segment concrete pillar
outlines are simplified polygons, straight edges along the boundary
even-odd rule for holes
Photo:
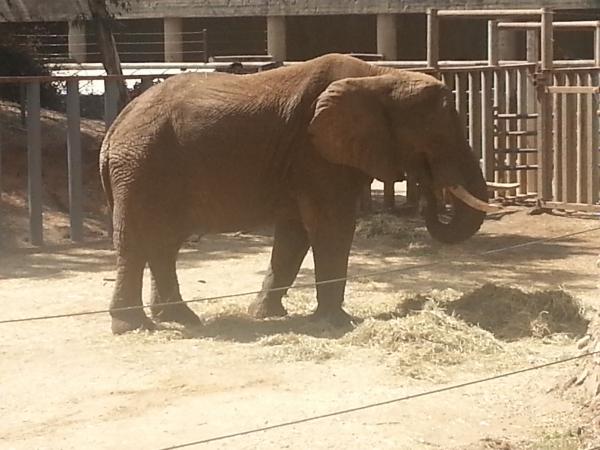
[[[165,62],[183,62],[183,20],[180,18],[163,18],[164,34],[164,58]]]
[[[74,21],[69,22],[68,35],[68,48],[69,58],[79,63],[82,63],[86,61],[87,50],[85,28],[85,23],[80,21],[74,22]]]
[[[382,55],[385,60],[397,60],[398,56],[397,45],[397,33],[396,16],[393,14],[377,14],[377,52]]]
[[[267,53],[272,56],[274,60],[280,62],[285,61],[287,56],[286,33],[286,27],[285,16],[267,16]]]
[[[511,30],[502,29],[499,31],[498,42],[498,53],[500,61],[513,60],[519,60],[518,32]]]
[[[397,60],[397,35],[396,16],[392,14],[377,14],[377,52],[382,55],[384,60]],[[394,208],[395,204],[395,184],[392,182],[386,182],[384,185],[384,204],[385,208]]]

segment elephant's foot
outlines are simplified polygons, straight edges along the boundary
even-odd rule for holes
[[[287,315],[287,311],[282,305],[280,300],[276,301],[268,301],[262,298],[258,298],[251,303],[248,309],[248,314],[253,317],[257,319],[261,319],[273,317],[282,317]]]
[[[186,326],[192,326],[199,325],[201,322],[200,318],[196,315],[188,305],[182,302],[174,302],[157,306],[152,308],[152,318],[158,322],[176,322]]]
[[[137,330],[143,330],[154,331],[156,328],[156,324],[151,319],[147,317],[143,311],[139,310],[130,310],[126,311],[119,311],[111,312],[112,320],[111,326],[113,334],[118,335]]]
[[[349,314],[341,307],[324,307],[320,304],[315,311],[312,316],[314,320],[322,320],[326,321],[335,327],[347,327],[357,323],[361,319],[356,318]]]

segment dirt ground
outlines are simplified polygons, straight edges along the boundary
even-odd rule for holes
[[[292,316],[281,320],[255,321],[244,315],[252,296],[192,304],[205,323],[189,331],[168,323],[160,332],[111,336],[108,314],[2,325],[0,378],[0,447],[20,449],[138,448],[158,449],[381,401],[574,355],[581,329],[505,340],[436,308],[406,316],[392,314],[410,297],[420,293],[431,298],[455,297],[488,283],[519,288],[527,293],[535,289],[562,289],[582,300],[588,315],[594,313],[598,271],[596,264],[600,231],[485,256],[481,252],[596,226],[597,220],[589,217],[529,216],[521,211],[485,222],[481,232],[463,245],[448,247],[433,243],[418,222],[384,215],[361,222],[350,262],[350,275],[443,260],[434,267],[350,281],[347,291],[347,310],[366,321],[353,328],[337,330],[306,317],[315,304],[313,288],[291,291],[286,303]],[[574,394],[556,389],[575,371],[574,362],[458,390],[297,425],[205,444],[205,448],[290,448],[467,449],[577,449],[593,444],[581,438],[582,408]],[[40,251],[26,248],[6,250],[0,256],[1,319],[104,309],[111,295],[114,258],[107,241],[97,240],[86,245],[54,244]],[[186,246],[179,263],[180,286],[186,300],[258,289],[269,257],[270,235],[264,233],[205,237]],[[448,328],[448,341],[436,334],[419,335],[419,327],[432,321],[417,322],[413,334],[401,333],[426,313]],[[312,281],[312,260],[307,256],[298,281]],[[455,345],[451,335],[467,336]],[[431,336],[441,340],[431,348]],[[482,345],[470,347],[476,338]]]

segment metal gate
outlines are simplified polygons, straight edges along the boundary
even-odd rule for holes
[[[600,174],[599,165],[600,137],[600,119],[599,114],[600,88],[598,84],[598,72],[594,73],[573,70],[555,71],[552,85],[547,87],[541,95],[546,97],[541,102],[547,104],[546,119],[540,121],[540,132],[547,136],[546,143],[537,150],[543,161],[541,173],[540,199],[544,207],[583,211],[600,211]]]

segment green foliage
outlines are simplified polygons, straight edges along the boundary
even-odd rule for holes
[[[23,37],[16,37],[9,33],[0,43],[0,76],[45,76],[50,75],[50,71],[39,59],[35,39],[24,40]],[[54,109],[62,109],[62,102],[56,86],[50,83],[42,83],[40,89],[41,103],[43,107]],[[18,102],[21,100],[21,84],[0,84],[0,98],[7,100]]]

